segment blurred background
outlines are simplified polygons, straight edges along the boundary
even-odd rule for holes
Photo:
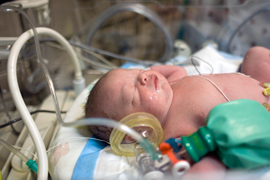
[[[163,62],[179,53],[179,47],[174,47],[178,40],[188,46],[188,52],[194,53],[208,43],[212,43],[220,50],[241,56],[252,46],[258,45],[270,47],[267,41],[270,37],[269,28],[269,18],[270,13],[267,8],[270,3],[262,0],[257,1],[247,0],[178,0],[132,1],[110,0],[32,0],[22,2],[24,11],[34,20],[36,26],[48,27],[54,29],[69,40],[88,45],[117,54],[137,59]],[[19,81],[21,89],[27,103],[38,104],[48,93],[41,70],[36,60],[34,44],[32,40],[23,48],[18,65]],[[41,41],[43,57],[48,60],[47,65],[57,89],[72,89],[72,75],[73,67],[66,53],[54,43],[46,41]],[[28,22],[17,12],[0,12],[0,37],[18,37],[29,28]],[[0,68],[1,87],[8,109],[14,108],[9,95],[6,77],[6,59],[2,59]],[[86,62],[82,62],[87,84],[105,72]],[[107,56],[103,56],[118,67],[126,61]],[[12,46],[3,45],[1,50],[6,50]],[[163,29],[169,34],[170,39],[164,36]],[[160,28],[154,21],[162,22]],[[141,6],[136,8],[139,3],[144,9],[140,10]],[[87,57],[95,58],[88,53]],[[168,42],[173,44],[168,48]],[[182,49],[183,53],[187,53],[186,51]]]

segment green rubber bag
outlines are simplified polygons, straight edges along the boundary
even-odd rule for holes
[[[250,169],[259,167],[270,164],[270,113],[261,104],[256,101],[244,99],[227,102],[216,106],[210,111],[206,120],[207,124],[207,127],[202,127],[196,132],[189,136],[182,137],[182,142],[188,153],[195,162],[199,161],[201,157],[212,151],[216,151],[221,161],[230,168],[239,169]]]

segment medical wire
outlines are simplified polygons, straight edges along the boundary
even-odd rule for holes
[[[113,69],[118,68],[118,67],[106,59],[102,56],[92,51],[85,49],[83,50],[89,53],[103,62],[107,64],[113,68]],[[79,58],[81,56],[83,56],[79,54]],[[85,57],[84,59],[86,59]],[[94,60],[93,62],[95,62]]]
[[[1,84],[0,87],[0,94],[1,98],[5,113],[6,113],[6,117],[8,118],[9,122],[12,122],[12,120],[7,109],[3,94]],[[11,127],[13,132],[17,135],[18,135],[21,133],[17,131],[12,124],[14,123],[10,124]],[[0,127],[1,129],[1,125]]]
[[[8,75],[10,88],[12,92],[12,96],[15,102],[16,107],[19,108],[21,114],[23,118],[25,123],[32,123],[33,121],[25,105],[19,90],[16,72],[16,65],[19,52],[17,49],[21,49],[22,46],[26,41],[29,37],[29,32],[34,32],[30,30],[20,36],[18,40],[13,44],[13,47],[10,53],[8,64]],[[63,126],[70,127],[78,126],[95,125],[102,125],[112,127],[120,130],[130,135],[133,139],[137,140],[146,151],[148,151],[151,156],[154,160],[160,158],[160,154],[149,141],[145,139],[135,131],[124,125],[118,123],[110,119],[94,118],[90,118],[82,120],[71,122],[64,122],[61,118],[57,118],[58,122]],[[45,153],[41,157],[38,150],[39,165],[42,162],[46,164],[46,165],[39,166],[38,170],[44,172],[43,174],[45,177],[45,171],[48,172],[48,163],[47,156],[44,144],[42,144],[44,151],[40,150]],[[59,40],[58,34],[54,31],[47,28],[37,28],[37,31],[42,34],[51,35],[55,38]],[[41,138],[39,133],[34,123],[33,128],[37,132],[31,133],[32,137],[34,133]],[[59,104],[54,103],[56,110],[58,109],[57,113],[61,112],[60,111]],[[42,139],[36,143],[43,143]],[[62,44],[63,43],[69,43],[63,40]],[[42,177],[38,176],[38,178],[43,179]],[[71,48],[70,51],[75,52]],[[67,46],[68,44],[64,44]],[[53,99],[56,100],[58,99]]]
[[[79,53],[76,54],[78,58],[90,64],[101,67],[102,68],[111,70],[119,67],[117,67],[117,66],[107,60],[107,59],[100,55],[95,53],[95,52],[88,50],[84,50],[86,51],[102,61],[103,62],[107,64],[103,64],[96,61],[94,61],[84,56]],[[54,43],[56,41],[54,40],[50,40],[48,41],[53,41],[53,43],[52,43],[47,44],[51,46],[62,50],[65,51],[65,49],[61,46],[57,45],[59,44]],[[44,40],[41,40],[41,42],[44,42]],[[45,42],[47,41],[46,39]]]
[[[142,64],[148,66],[150,66],[156,63],[156,62],[148,60],[144,60],[138,59],[127,57],[110,52],[100,49],[84,44],[72,41],[69,41],[70,45],[77,47],[85,51],[86,52],[92,52],[104,55],[118,59],[134,63],[138,64]],[[41,39],[40,42],[48,41],[55,42],[55,40],[51,39]]]
[[[38,178],[40,180],[47,179],[48,175],[48,162],[45,151],[45,146],[42,139],[40,134],[34,122],[32,121],[25,121],[25,125],[27,126],[29,132],[38,152],[39,159]],[[28,21],[29,24],[33,31],[35,36],[34,37],[38,57],[40,62],[43,62],[43,67],[45,64],[42,59],[39,45],[38,36],[34,25],[28,15],[20,8],[14,6],[8,5],[1,5],[0,8],[1,11],[6,11],[10,10],[10,9],[18,12],[24,16]],[[15,104],[18,103],[17,106],[21,106],[18,104],[20,103],[19,101],[15,101]],[[26,107],[22,106],[22,110],[24,107],[26,112],[27,111]],[[22,97],[21,97],[17,99],[22,99]],[[29,117],[23,117],[27,119]],[[23,114],[27,116],[29,115]],[[12,96],[15,95],[14,93]],[[16,99],[15,96],[14,99]]]
[[[32,170],[36,173],[37,173],[38,166],[36,162],[37,161],[34,161],[31,159],[27,157],[22,153],[18,150],[14,148],[14,147],[10,145],[5,141],[1,139],[0,140],[0,144],[4,147],[9,150],[17,156],[23,161],[25,162],[25,163],[28,167],[28,168]],[[18,169],[19,173],[20,172],[22,171]],[[16,167],[15,169],[17,169]]]
[[[147,60],[141,60],[133,58],[123,56],[113,53],[103,50],[96,48],[83,44],[71,41],[68,42],[73,46],[79,47],[84,50],[88,50],[101,54],[112,57],[114,58],[123,60],[135,63],[138,63],[150,66],[151,65],[152,65],[157,62],[155,62]]]
[[[110,144],[110,143],[104,140],[102,140],[97,138],[89,137],[91,138],[87,137],[73,137],[65,139],[54,146],[48,149],[47,152],[48,152],[60,145],[64,143],[71,142],[67,140],[74,139],[86,139],[90,140],[90,139],[98,141],[108,143],[106,144]]]
[[[36,161],[34,161],[31,159],[30,159],[27,157],[22,153],[18,150],[14,148],[14,147],[10,145],[6,142],[4,140],[0,139],[0,144],[4,147],[9,150],[17,156],[23,161],[25,162],[29,169],[30,169],[37,173],[38,166],[37,165]],[[23,171],[22,170],[15,167],[13,168],[19,171],[17,172],[25,172]]]
[[[18,122],[19,121],[23,119],[20,117],[13,120],[9,120],[11,121],[4,124],[0,125],[0,129],[13,124],[14,123]],[[57,113],[55,111],[45,110],[38,110],[30,112],[31,115],[37,113]],[[62,111],[59,113],[66,113],[66,111]]]
[[[12,145],[12,148],[13,146],[16,150],[17,149],[29,152],[29,153],[35,157],[35,159],[37,159],[39,158],[35,155],[37,154],[35,154],[30,150],[16,146]]]
[[[91,138],[87,137],[73,137],[65,139],[54,146],[49,148],[46,152],[48,153],[50,151],[54,149],[58,146],[64,143],[72,142],[68,140],[73,139],[77,141],[79,139],[86,139],[90,140],[90,139],[98,141],[108,143],[106,144],[110,144],[110,143],[104,140],[102,140],[97,138],[89,137]],[[22,150],[27,151],[31,154],[37,159],[38,159],[38,158],[34,153],[27,149],[15,146],[11,146],[13,147],[17,149],[18,149]]]
[[[28,158],[23,154],[19,151],[17,150],[13,147],[4,141],[5,140],[0,139],[0,144],[4,146],[6,148],[12,152],[16,155],[22,160],[26,163],[29,159],[30,158]]]
[[[201,61],[207,64],[211,69],[210,75],[211,73],[212,75],[214,70],[212,65],[206,61],[196,56],[192,55],[191,57],[191,61],[194,67],[200,76],[202,74],[200,72],[197,68],[197,67],[194,62],[194,58],[196,58]]]
[[[61,126],[72,127],[76,126],[97,125],[102,125],[112,127],[120,130],[128,134],[136,140],[144,147],[146,151],[148,151],[153,159],[156,159],[160,157],[160,155],[149,141],[145,139],[135,131],[124,125],[118,123],[110,119],[94,118],[90,118],[82,120],[71,122],[64,122],[61,117],[57,119]],[[16,50],[22,48],[22,42],[26,42],[21,40],[22,39],[27,40],[29,35],[30,34],[28,33],[33,31],[29,31],[20,36],[19,39],[22,41],[17,41],[15,42],[11,51],[8,63],[9,83],[10,86],[14,94],[13,95],[15,100],[16,98],[15,104],[17,108],[26,108],[20,93],[17,80],[16,77],[17,77],[15,69],[16,69],[16,64],[19,52]],[[49,35],[49,31],[51,33],[56,32],[47,28],[37,28],[38,33]],[[54,103],[56,110],[57,114],[59,114],[60,110],[59,105],[56,98],[52,98],[58,103]],[[30,119],[31,121],[32,117],[29,114],[24,112],[25,118],[26,120]],[[71,49],[69,50],[75,52],[73,51],[75,50]],[[69,42],[65,41],[63,42],[67,43]],[[53,84],[51,88],[52,90],[53,88]],[[25,111],[29,112],[28,111],[27,108]],[[16,103],[20,103],[19,105],[17,104]],[[40,161],[40,156],[39,159]]]
[[[231,101],[229,99],[225,94],[214,82],[207,78],[203,76],[199,75],[200,76],[192,76],[194,77],[198,77],[204,79],[208,81],[215,87],[216,87],[216,88],[224,97],[229,103]]]
[[[92,65],[100,67],[104,69],[112,70],[113,69],[117,69],[115,67],[107,66],[103,64],[99,63],[96,61],[91,60],[88,58],[80,54],[77,54],[77,57],[85,62],[86,62]]]
[[[6,142],[4,140],[0,139],[0,144],[4,146],[6,148],[12,152],[16,155],[22,160],[26,163],[30,160],[29,158],[24,155],[24,154],[17,150],[18,149],[25,151],[27,151],[35,157],[35,159],[38,159],[38,157],[31,151],[27,149],[11,145],[10,145]],[[66,140],[71,139],[91,139],[99,141],[106,142],[108,144],[110,143],[96,138],[89,137],[91,138],[87,137],[74,137],[76,138],[72,137],[74,138],[69,138],[64,140],[56,145],[47,150],[46,152],[48,152],[53,149],[65,142],[69,142]],[[19,169],[15,167],[13,167],[16,171],[21,172],[25,172],[25,170]]]
[[[212,65],[202,59],[196,56],[192,56],[191,59],[191,61],[194,67],[199,74],[199,76],[195,76],[195,77],[199,77],[208,81],[215,87],[216,87],[216,88],[224,97],[229,103],[230,100],[229,99],[225,94],[214,82],[207,78],[202,76],[201,75],[200,71],[198,70],[194,62],[193,61],[193,57],[194,57],[205,63],[211,67],[211,71],[210,74],[213,74],[213,67],[211,66]]]
[[[104,142],[108,144],[110,144],[109,142],[95,138],[91,137],[90,138],[88,137],[70,137],[72,138],[68,138],[64,140],[52,147],[47,150],[46,152],[48,152],[56,148],[60,145],[64,143],[66,143],[71,142],[67,140],[73,139],[75,140],[82,139],[88,139],[88,140],[90,139],[98,141]],[[115,175],[119,175],[121,174],[129,168],[127,167],[119,171],[114,173],[107,176],[105,177],[108,178]],[[36,155],[29,150],[27,149],[15,146],[10,146],[16,149],[21,149],[19,150],[27,151],[31,154],[37,159],[38,159]],[[15,169],[20,172],[25,172],[19,169]],[[22,154],[21,152],[21,156],[25,156]],[[25,159],[27,160],[26,156]]]
[[[225,94],[214,82],[207,78],[203,76],[199,75],[192,75],[187,77],[198,77],[204,79],[208,81],[215,87],[216,87],[216,88],[224,97],[229,103],[230,100],[229,99]],[[183,79],[183,77],[179,79],[177,79],[175,80],[168,83],[172,84],[181,80],[182,79]]]
[[[54,86],[51,79],[45,62],[41,55],[41,53],[38,36],[38,32],[30,18],[29,18],[25,12],[18,8],[13,6],[5,5],[6,6],[1,6],[1,10],[5,11],[11,9],[19,12],[26,17],[32,30],[34,37],[38,59],[38,61],[41,65],[42,69],[44,73],[50,89],[56,111],[57,121],[63,126],[72,127],[76,126],[95,125],[103,125],[115,128],[120,130],[128,134],[140,143],[143,148],[150,153],[152,159],[156,159],[160,158],[160,154],[159,154],[151,143],[145,139],[135,131],[124,125],[118,123],[110,119],[94,118],[90,118],[78,121],[72,122],[67,123],[63,121],[60,113],[60,109],[57,98],[55,92]],[[38,179],[47,179],[48,175],[47,176],[48,166],[48,162],[45,158],[47,157],[45,151],[45,145],[44,145],[38,130],[28,114],[23,113],[23,119],[25,119],[25,123],[36,146],[39,158]],[[19,90],[18,83],[16,84],[17,80],[16,75],[16,65],[18,53],[16,49],[13,48],[10,54],[13,55],[9,57],[8,68],[12,71],[9,71],[9,84],[12,90]],[[22,108],[20,110],[26,109],[24,110],[27,111],[26,107],[22,105],[23,101],[21,96],[18,92],[14,94],[12,94],[14,100],[16,98],[15,105]],[[12,47],[20,46],[19,42],[17,40]],[[75,74],[75,78],[78,78],[78,75],[81,75],[81,72],[77,72],[80,74]],[[45,28],[39,28],[42,29],[47,29]],[[18,42],[18,46],[16,43]]]
[[[210,66],[211,70],[210,75],[213,74],[213,67],[211,66],[212,65],[202,59],[196,56],[191,56],[191,61],[194,67],[198,73],[200,75],[191,75],[194,77],[199,77],[206,80],[212,84],[224,97],[228,102],[230,101],[228,97],[225,94],[214,82],[207,78],[203,76],[201,76],[201,74],[199,70],[197,68],[193,60],[194,57]],[[176,82],[182,79],[182,78],[178,79],[177,79],[173,81],[169,82],[171,84]]]
[[[161,156],[160,152],[158,152],[152,144],[146,139],[134,130],[131,128],[123,124],[117,122],[111,119],[105,118],[86,118],[78,121],[68,122],[60,122],[61,125],[68,127],[84,126],[89,125],[101,125],[114,128],[115,129],[117,129],[127,134],[128,134],[138,142],[150,155],[153,160],[159,159]]]
[[[11,50],[8,62],[8,82],[12,93],[11,94],[16,106],[19,111],[30,134],[33,140],[37,150],[39,159],[38,179],[47,179],[48,175],[48,163],[45,146],[42,139],[38,129],[35,124],[26,107],[19,90],[17,77],[16,72],[16,68],[17,60],[19,52],[16,50],[19,49],[20,50],[25,42],[32,37],[34,37],[38,60],[41,65],[50,89],[53,98],[56,111],[57,120],[61,121],[60,109],[55,92],[53,84],[47,69],[46,64],[43,58],[42,58],[36,29],[34,25],[30,19],[25,12],[20,9],[13,6],[6,5],[0,7],[3,11],[7,10],[5,9],[18,11],[26,17],[32,29],[22,34],[16,41],[13,45],[13,47]],[[75,78],[74,83],[81,88],[81,82],[84,82],[84,78],[82,76],[80,65],[77,59],[74,51],[67,41],[58,33],[50,29],[46,28],[39,28],[39,33],[49,35],[56,39],[64,46],[69,50],[67,51],[74,63],[75,71]],[[76,85],[75,90],[76,92]]]

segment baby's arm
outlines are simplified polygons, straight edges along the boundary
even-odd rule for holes
[[[210,155],[212,156],[207,156],[203,158],[198,162],[193,165],[189,171],[186,172],[183,178],[184,179],[190,179],[195,178],[193,179],[210,180],[221,180],[225,178],[226,167],[225,166],[217,157]]]
[[[171,82],[175,80],[181,79],[182,77],[187,76],[187,72],[186,71],[183,67],[179,66],[167,65],[161,65],[159,66],[154,66],[150,67],[150,69],[158,72],[167,78],[169,82]]]

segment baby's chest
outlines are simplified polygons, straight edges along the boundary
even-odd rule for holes
[[[199,76],[192,76],[185,78],[172,86],[173,91],[175,96],[174,98],[183,99],[187,99],[193,102],[200,102],[202,101],[210,103],[217,104],[228,101],[232,100],[241,99],[251,99],[259,101],[266,99],[262,95],[262,91],[263,89],[259,82],[254,79],[250,78],[246,76],[235,74],[217,74],[219,75]]]
[[[174,96],[173,97],[173,102],[171,108],[171,116],[172,125],[178,128],[189,127],[189,129],[183,129],[182,133],[183,132],[188,133],[201,126],[205,125],[205,120],[208,114],[212,108],[219,104],[227,102],[228,100],[245,99],[252,99],[261,102],[267,102],[262,94],[262,89],[258,83],[258,82],[250,78],[248,78],[237,75],[236,76],[232,75],[223,76],[218,76],[208,77],[205,79],[198,77],[189,77],[185,78],[172,86]]]
[[[228,100],[226,96],[227,93],[231,90],[230,86],[225,86],[220,84],[220,82],[216,83],[208,78],[204,79],[199,77],[189,77],[184,79],[180,82],[172,86],[173,92],[174,97],[173,98],[175,105],[176,106],[180,107],[184,106],[186,108],[191,108],[195,110],[199,111],[202,109],[209,109],[205,107],[211,107],[214,105],[225,102]]]
[[[194,82],[192,78],[191,81],[184,82],[173,87],[173,92],[174,96],[171,108],[171,117],[176,121],[179,126],[183,127],[189,127],[193,130],[205,125],[205,120],[210,110],[215,106],[221,103],[227,102],[226,98],[222,94],[216,87],[209,83],[205,82],[196,81]]]

